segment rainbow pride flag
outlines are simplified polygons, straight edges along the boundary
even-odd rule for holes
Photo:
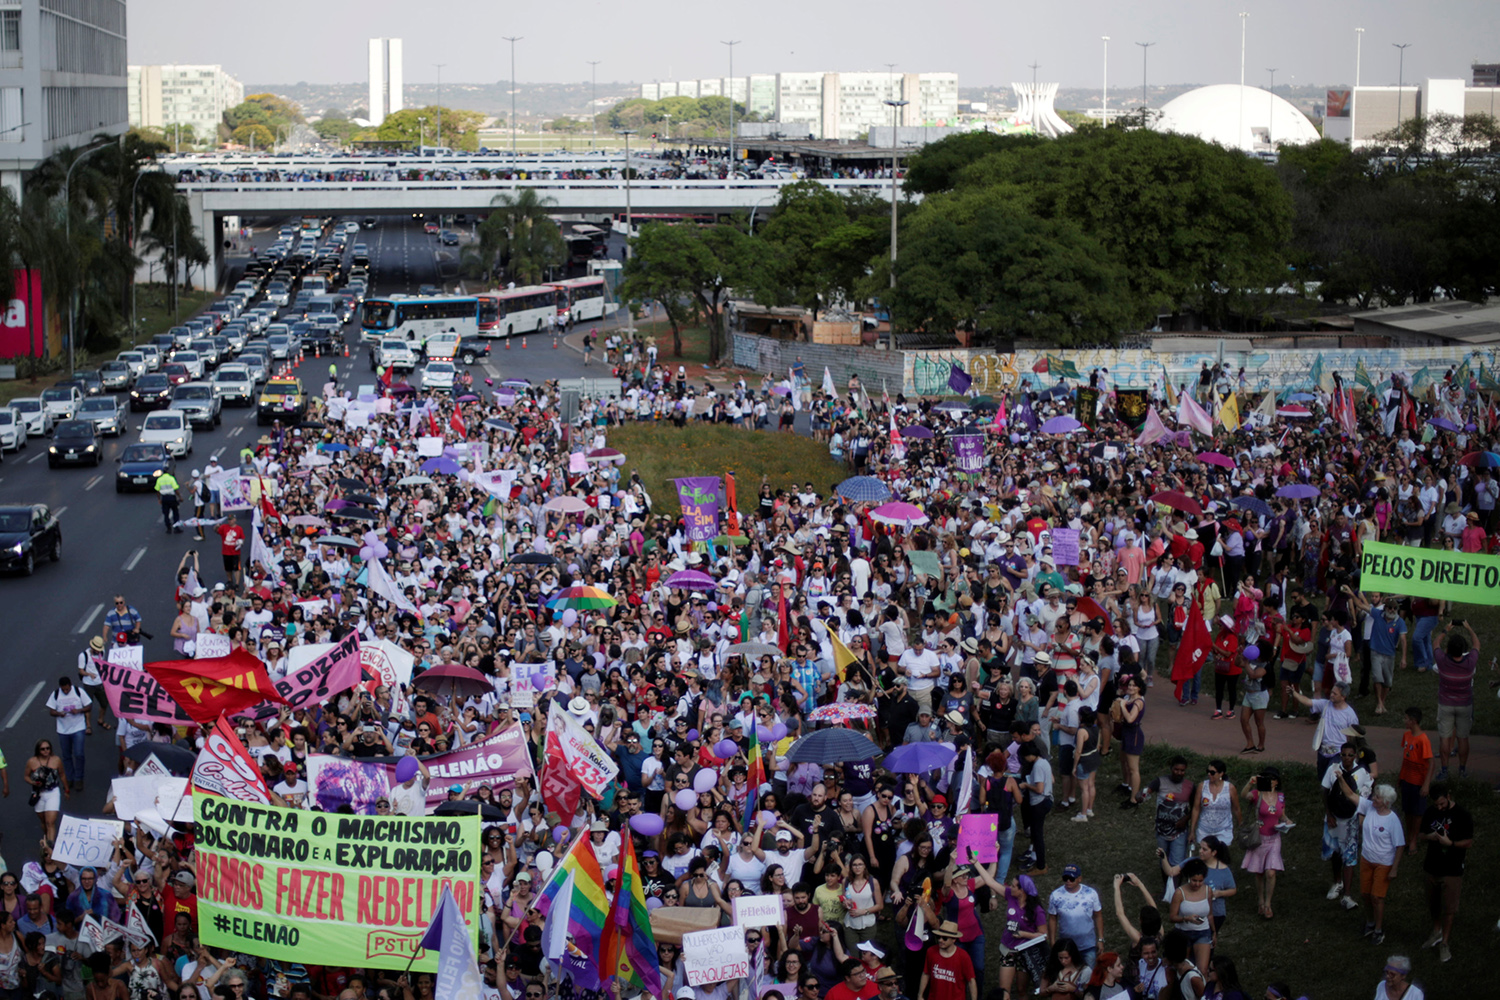
[[[550,918],[555,906],[559,914],[565,913],[567,933],[571,938],[570,952],[590,956],[598,955],[609,906],[601,871],[586,827],[554,868],[537,901],[537,909]],[[565,902],[558,898],[568,884],[570,873],[572,877],[570,896]],[[575,970],[575,984],[584,989],[598,988],[579,981]]]
[[[607,982],[609,977],[618,977],[624,987],[632,986],[654,996],[661,992],[661,975],[655,941],[646,904],[632,837],[627,834],[623,838],[619,880],[609,919],[606,923],[600,957],[601,979]]]
[[[747,795],[743,825],[748,830],[750,823],[755,816],[760,787],[768,781],[761,746],[757,732],[758,727],[753,725],[749,727],[749,743],[746,751],[747,769]]]

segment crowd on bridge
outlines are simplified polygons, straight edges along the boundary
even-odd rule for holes
[[[1497,416],[1467,371],[1426,380],[1396,372],[1358,397],[1338,378],[1300,403],[1229,396],[1169,389],[1143,419],[1097,375],[995,400],[956,399],[914,399],[796,369],[783,381],[695,386],[636,345],[615,342],[610,359],[642,373],[623,400],[588,400],[570,424],[555,386],[508,383],[451,399],[384,380],[369,399],[330,386],[306,423],[276,426],[241,453],[236,481],[252,486],[251,510],[229,510],[218,466],[191,473],[192,526],[220,552],[189,551],[168,594],[118,594],[102,630],[48,700],[58,737],[39,741],[21,773],[44,840],[0,864],[0,997],[433,998],[438,973],[404,971],[400,960],[318,965],[317,955],[214,946],[195,891],[207,872],[190,821],[134,822],[97,866],[54,860],[61,817],[115,808],[83,778],[85,753],[108,752],[127,776],[154,751],[202,761],[214,728],[119,715],[107,664],[192,657],[214,635],[280,682],[298,677],[299,648],[357,638],[404,652],[411,674],[392,684],[377,675],[297,705],[244,712],[232,721],[259,803],[380,818],[479,811],[483,846],[475,861],[481,995],[516,1000],[648,995],[679,1000],[964,1000],[1025,994],[1294,1000],[1306,962],[1262,954],[1261,929],[1300,919],[1318,922],[1319,958],[1388,1000],[1419,1000],[1421,962],[1449,961],[1473,822],[1464,805],[1479,637],[1442,601],[1362,588],[1361,551],[1382,541],[1439,551],[1492,551],[1499,489],[1489,460]],[[841,483],[740,484],[756,498],[735,518],[726,495],[711,538],[609,445],[610,427],[629,418],[676,424],[736,413],[748,427],[789,430],[806,407],[817,435],[858,474]],[[624,972],[591,955],[555,962],[549,914],[584,879],[594,858],[603,908],[634,936]],[[747,971],[707,981],[667,915],[696,928],[735,927],[740,896],[774,897],[780,918],[743,929]],[[1175,713],[1205,733],[1231,722],[1245,737],[1233,782],[1226,760],[1171,757],[1143,774],[1152,725]],[[439,779],[427,764],[519,727],[529,765],[496,782]],[[315,773],[328,760],[391,763],[392,780],[366,799],[324,796]],[[559,765],[548,732],[568,732],[612,774],[595,788]],[[1293,731],[1317,777],[1292,779],[1260,758],[1274,729]],[[1292,916],[1277,901],[1278,876],[1327,883],[1327,913]],[[1375,760],[1363,726],[1388,713],[1404,719],[1401,760]],[[1317,840],[1326,867],[1285,874],[1284,842]],[[1389,914],[1387,893],[1405,881],[1422,882],[1426,910]],[[1438,674],[1437,702],[1417,705],[1406,689],[1422,671]],[[1111,810],[1129,816],[1129,836],[1089,839]],[[1275,968],[1276,976],[1243,982],[1235,958]],[[84,932],[89,916],[119,928],[96,948]],[[1056,848],[1058,821],[1078,831]],[[1289,816],[1289,797],[1317,805]]]

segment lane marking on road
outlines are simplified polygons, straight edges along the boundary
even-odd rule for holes
[[[90,490],[100,483],[104,476],[101,474],[95,476],[87,482],[83,488],[86,491]]]
[[[37,681],[28,691],[26,695],[16,706],[7,717],[3,727],[8,730],[14,727],[22,715],[41,691],[45,683],[44,681]]]
[[[139,563],[145,554],[147,549],[144,545],[136,549],[127,560],[122,567],[123,571],[133,571]]]
[[[68,508],[66,504],[57,508],[53,512],[56,517],[60,518],[64,515]]]
[[[26,464],[33,464],[47,457],[47,452],[40,452],[32,458],[28,460]]]
[[[223,453],[225,449],[224,447],[221,447],[210,454],[213,461],[217,461]]]
[[[246,428],[242,425],[234,427],[227,432],[227,437],[234,437],[240,435]]]
[[[74,634],[83,634],[90,629],[94,620],[104,610],[104,604],[101,602],[88,610],[75,626],[72,630]]]

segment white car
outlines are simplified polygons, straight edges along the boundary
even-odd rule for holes
[[[255,378],[246,364],[237,363],[223,366],[214,374],[212,381],[214,391],[225,404],[251,405],[254,401]]]
[[[188,370],[192,380],[202,380],[205,373],[205,362],[203,356],[195,351],[178,351],[173,358],[173,362],[183,364]]]
[[[146,418],[141,429],[139,441],[144,444],[162,444],[170,454],[176,457],[183,457],[192,451],[193,434],[186,415],[182,411],[166,410],[151,413]]]
[[[434,390],[451,392],[454,386],[456,371],[455,366],[451,360],[431,361],[422,370],[422,388],[426,390]]]
[[[148,369],[148,362],[145,354],[139,351],[124,351],[117,355],[117,359],[129,366],[133,377],[137,378],[147,373]]]
[[[74,418],[83,401],[82,393],[74,386],[56,386],[43,390],[40,398],[54,421]]]
[[[47,435],[51,433],[54,422],[53,417],[39,397],[19,397],[12,400],[10,407],[19,414],[29,436]]]
[[[0,452],[19,449],[25,447],[28,434],[20,414],[10,406],[0,406]]]
[[[91,420],[101,435],[118,436],[124,431],[126,421],[125,410],[118,397],[110,395],[101,395],[85,400],[78,414],[78,418]]]

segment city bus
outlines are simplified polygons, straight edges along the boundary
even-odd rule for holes
[[[361,338],[368,343],[398,337],[418,347],[424,345],[429,337],[439,333],[455,333],[462,337],[478,335],[484,322],[493,315],[494,304],[478,296],[392,296],[366,299],[361,310]]]
[[[486,317],[478,326],[478,335],[490,337],[509,337],[518,333],[539,332],[550,329],[557,318],[557,289],[549,284],[496,290],[478,296]]]
[[[559,324],[568,324],[582,321],[600,319],[614,311],[615,305],[607,302],[607,291],[604,280],[600,275],[566,280],[550,283],[557,291],[557,312]]]

